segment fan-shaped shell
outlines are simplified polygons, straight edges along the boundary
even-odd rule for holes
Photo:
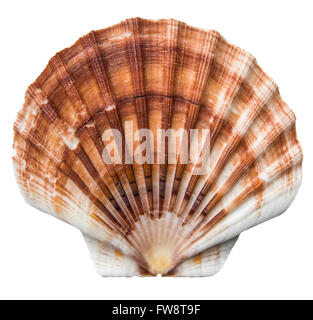
[[[204,31],[174,20],[151,21],[135,18],[103,30],[93,31],[80,39],[72,46],[56,54],[36,81],[27,88],[24,106],[18,114],[14,127],[14,164],[17,181],[26,200],[33,206],[77,227],[83,233],[99,273],[106,276],[124,276],[158,274],[181,276],[202,276],[214,274],[220,269],[241,232],[285,211],[296,195],[301,179],[302,152],[296,136],[294,114],[282,100],[276,85],[262,70],[250,54],[230,44],[217,31]],[[197,163],[183,163],[180,157],[178,163],[125,163],[104,163],[103,153],[108,143],[102,136],[109,130],[119,130],[127,150],[139,146],[142,141],[125,134],[127,122],[133,123],[132,133],[145,128],[150,129],[155,142],[158,129],[184,129],[190,137],[191,129],[210,129],[210,157],[205,174],[196,174]],[[169,160],[173,141],[169,138],[164,159]],[[159,150],[154,150],[153,159],[157,157]]]

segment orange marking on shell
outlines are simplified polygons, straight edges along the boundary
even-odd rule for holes
[[[62,209],[61,198],[59,196],[55,196],[54,199],[55,209],[56,213],[60,214],[58,213],[60,213]]]
[[[90,216],[92,219],[96,221],[101,223],[102,222],[100,218],[99,220],[99,217],[93,212]]]
[[[118,250],[114,250],[115,256],[116,259],[119,260],[123,257],[123,253]]]
[[[198,255],[193,258],[193,262],[196,264],[201,264],[202,263],[202,259],[201,255]]]

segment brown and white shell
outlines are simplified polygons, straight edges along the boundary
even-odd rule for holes
[[[37,208],[77,227],[83,234],[98,272],[104,276],[164,275],[179,276],[206,276],[214,274],[220,269],[241,232],[284,212],[294,199],[301,181],[302,151],[297,139],[294,114],[282,100],[276,85],[262,70],[250,54],[227,42],[217,31],[204,31],[174,20],[153,21],[135,18],[105,29],[91,32],[77,41],[74,45],[56,54],[36,81],[27,88],[24,106],[18,114],[14,127],[14,164],[17,181],[27,202]],[[117,163],[105,164],[102,157],[106,142],[101,138],[106,130],[117,129],[124,134],[126,121],[133,121],[133,131],[148,127],[154,134],[159,129],[204,129],[210,129],[210,160],[206,174],[197,176],[193,163],[159,164]],[[128,146],[139,143],[126,136],[124,143]]]

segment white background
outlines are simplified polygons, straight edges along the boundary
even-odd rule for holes
[[[240,299],[313,298],[313,214],[312,210],[313,196],[313,134],[313,104],[312,100],[313,86],[313,37],[313,1],[221,1],[174,0],[142,1],[131,0],[95,1],[90,0],[80,1],[29,1],[0,1],[0,96],[1,120],[0,195],[1,199],[0,220],[0,298],[31,298],[155,299]],[[296,199],[285,214],[243,233],[231,253],[224,267],[216,276],[206,278],[102,278],[95,272],[86,247],[80,232],[72,227],[31,207],[24,202],[14,178],[11,160],[13,124],[17,111],[21,108],[26,88],[42,71],[50,58],[58,51],[72,44],[81,36],[90,31],[110,26],[126,18],[137,16],[148,18],[176,18],[193,26],[218,30],[226,39],[252,53],[257,59],[262,68],[278,83],[282,97],[296,113],[298,136],[304,151],[303,182]]]

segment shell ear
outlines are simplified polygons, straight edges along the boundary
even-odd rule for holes
[[[98,273],[99,274],[104,277],[110,276],[111,277],[121,277],[142,276],[142,268],[138,265],[136,261],[130,257],[122,253],[118,250],[113,247],[106,244],[107,243],[102,242],[83,234],[85,240],[90,253],[91,258]]]
[[[220,271],[224,264],[231,250],[239,237],[239,236],[236,237],[221,244],[219,244],[192,257],[186,260],[171,271],[168,275],[171,276],[171,275],[181,277],[201,277],[210,276]]]

